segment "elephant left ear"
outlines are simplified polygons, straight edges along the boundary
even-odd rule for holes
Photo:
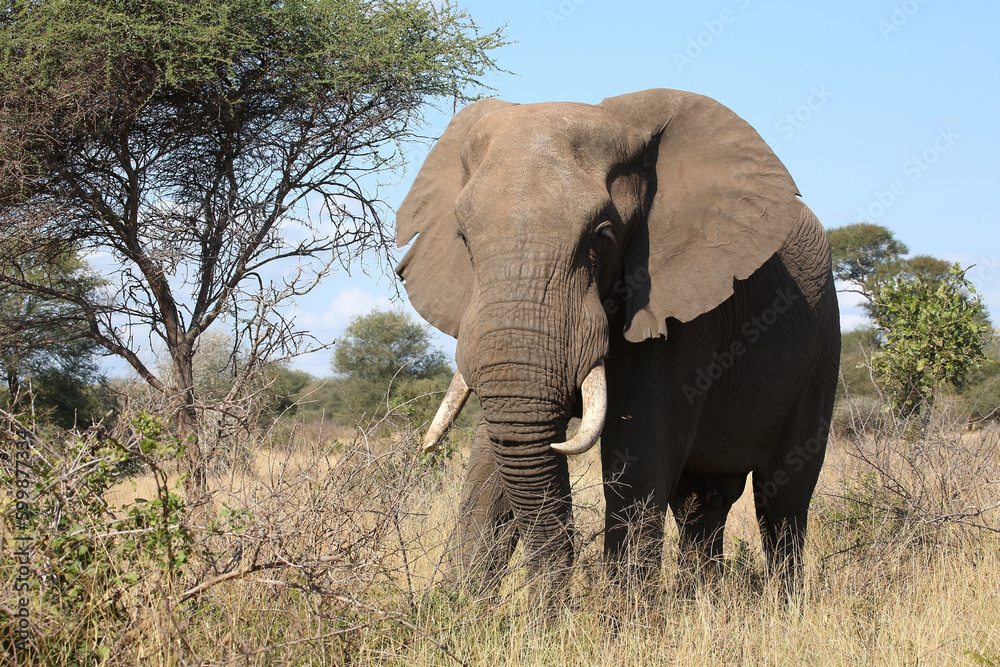
[[[462,191],[467,174],[462,163],[462,145],[475,124],[492,111],[510,106],[510,102],[488,97],[463,108],[451,121],[429,154],[396,214],[396,247],[401,248],[418,236],[396,268],[396,274],[403,280],[412,305],[427,321],[448,335],[457,338],[460,324],[472,297],[473,272],[469,252],[458,236],[458,221],[455,215],[455,200]]]
[[[471,299],[473,287],[473,272],[468,251],[458,235],[455,202],[462,190],[467,176],[461,157],[462,147],[473,126],[492,111],[512,104],[495,98],[485,98],[464,108],[455,116],[429,153],[408,193],[396,213],[396,244],[400,248],[418,236],[396,268],[397,275],[403,280],[412,306],[430,323],[443,332],[457,338],[464,313]]]
[[[655,160],[655,191],[646,216],[646,225],[636,229],[624,253],[624,276],[630,287],[625,336],[632,343],[667,334],[666,318],[689,321],[719,305],[733,294],[734,279],[747,279],[781,247],[804,208],[790,174],[755,130],[729,109],[710,98],[682,91],[655,89],[605,99],[600,106],[632,127],[648,143],[651,160]]]

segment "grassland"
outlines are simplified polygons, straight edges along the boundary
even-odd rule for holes
[[[789,600],[764,574],[752,505],[746,496],[734,509],[726,533],[727,552],[724,578],[689,599],[676,594],[676,530],[669,526],[662,580],[650,591],[611,586],[600,563],[603,510],[599,457],[594,451],[572,460],[579,554],[565,598],[553,612],[532,606],[517,554],[500,590],[475,593],[447,582],[447,550],[457,518],[464,459],[462,438],[450,458],[418,456],[414,432],[370,437],[343,430],[302,428],[273,433],[248,459],[214,475],[214,508],[194,523],[181,509],[160,508],[123,524],[135,507],[145,512],[176,476],[153,477],[146,468],[125,478],[112,465],[102,484],[90,484],[79,468],[105,454],[91,445],[47,483],[64,497],[50,506],[40,487],[33,500],[50,523],[40,523],[32,549],[31,650],[14,648],[16,595],[2,594],[0,636],[6,664],[209,665],[354,665],[785,664],[863,665],[1000,664],[1000,445],[995,427],[971,432],[941,426],[921,444],[882,431],[833,439],[813,507],[802,595]],[[14,525],[3,525],[2,586],[12,592],[16,581]],[[74,516],[73,543],[63,544],[49,515],[60,502]],[[80,511],[88,487],[96,490],[109,507]],[[74,577],[56,576],[76,566]]]

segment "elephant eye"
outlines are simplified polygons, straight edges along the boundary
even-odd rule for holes
[[[457,238],[468,248],[468,243],[467,239],[465,235],[462,231],[458,230],[456,233]]]
[[[611,221],[605,220],[598,224],[593,233],[595,239],[598,239],[611,242],[617,247],[617,239],[614,233],[614,227]]]

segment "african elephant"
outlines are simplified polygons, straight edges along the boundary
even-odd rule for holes
[[[605,556],[611,564],[638,563],[647,574],[659,566],[668,507],[678,524],[683,553],[702,565],[720,557],[725,520],[751,472],[756,511],[769,567],[794,584],[800,569],[808,506],[823,462],[838,373],[840,339],[838,307],[826,233],[813,213],[800,201],[794,180],[758,134],[732,111],[708,97],[675,90],[655,89],[609,98],[596,105],[572,103],[513,104],[490,98],[459,111],[429,154],[397,214],[396,243],[401,247],[416,238],[396,269],[416,310],[435,327],[457,338],[455,377],[424,444],[434,449],[472,390],[483,407],[463,492],[462,563],[473,570],[498,571],[519,538],[531,571],[573,563],[573,519],[567,455],[585,452],[600,436],[606,505]],[[567,423],[573,415],[583,418],[578,432],[567,441]]]

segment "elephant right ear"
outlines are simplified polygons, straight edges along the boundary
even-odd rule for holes
[[[780,248],[805,211],[792,177],[757,132],[728,108],[710,98],[682,91],[655,89],[605,99],[600,106],[629,125],[649,143],[649,159],[655,163],[655,191],[643,225],[635,229],[622,263],[626,275],[637,278],[636,288],[630,291],[624,335],[630,343],[667,335],[667,319],[674,318],[685,323],[716,307],[734,294],[734,281],[748,278]]]
[[[417,234],[417,238],[395,270],[402,280],[412,305],[428,322],[446,334],[457,337],[461,321],[472,296],[473,272],[468,251],[458,235],[455,203],[467,179],[461,158],[462,146],[472,127],[487,113],[512,104],[495,98],[487,98],[469,105],[456,115],[430,152],[396,215],[396,247],[403,247]]]

